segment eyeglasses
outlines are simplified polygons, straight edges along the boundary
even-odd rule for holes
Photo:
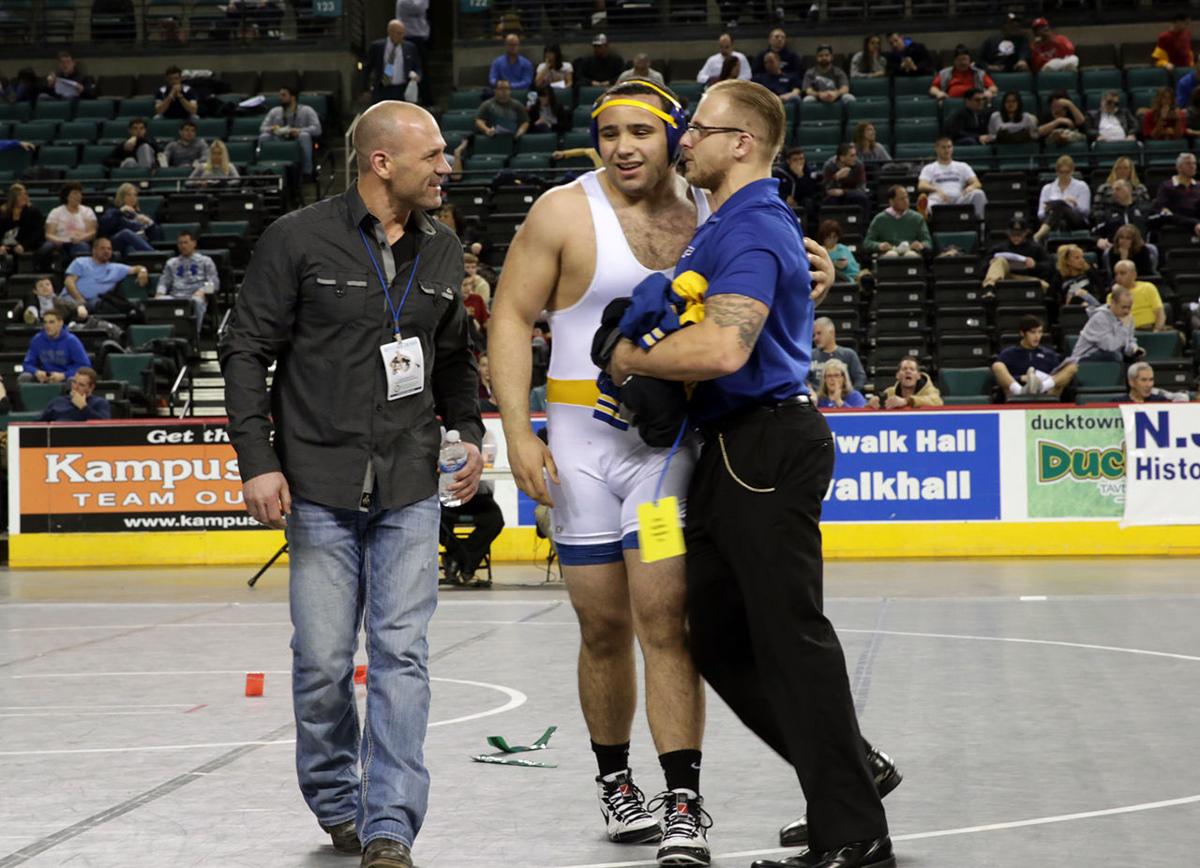
[[[720,133],[731,133],[744,134],[753,137],[752,133],[740,128],[716,126],[707,126],[692,122],[686,127],[686,131],[695,136],[698,140],[702,140],[711,134]]]

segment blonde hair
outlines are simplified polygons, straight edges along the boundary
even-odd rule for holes
[[[1076,276],[1071,270],[1067,260],[1074,252],[1083,253],[1082,248],[1077,245],[1071,244],[1060,245],[1057,251],[1056,267],[1059,274],[1064,277]],[[1085,262],[1084,270],[1078,274],[1086,273],[1088,269]]]
[[[1060,168],[1067,167],[1069,166],[1073,172],[1075,168],[1075,162],[1071,156],[1065,154],[1057,158],[1055,165],[1056,170]]]
[[[817,391],[818,397],[833,400],[840,398],[844,400],[853,390],[848,369],[845,363],[838,359],[832,358],[824,363],[820,384]],[[837,396],[831,395],[828,390],[826,376],[830,370],[842,374],[843,383],[841,395]]]
[[[1115,160],[1112,168],[1105,182],[1111,186],[1117,179],[1116,174],[1117,166],[1123,162],[1128,164],[1130,169],[1129,181],[1132,187],[1136,188],[1141,183],[1138,178],[1136,167],[1132,160],[1127,156],[1120,156]]]
[[[205,170],[211,172],[215,168],[219,168],[222,172],[227,174],[231,164],[227,147],[221,139],[215,139],[209,149],[209,155],[205,165]],[[219,150],[222,156],[221,162],[219,166],[214,160],[214,154]]]
[[[117,189],[114,196],[114,204],[118,209],[124,207],[129,193],[137,193],[137,188],[134,184],[126,182],[121,184]]]
[[[767,150],[765,157],[767,162],[773,162],[776,156],[783,147],[786,122],[785,110],[779,97],[763,86],[753,82],[737,79],[732,79],[718,82],[707,89],[707,94],[722,94],[733,104],[754,116],[764,126],[761,133],[762,141]]]

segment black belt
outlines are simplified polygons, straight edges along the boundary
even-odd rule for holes
[[[733,411],[712,421],[701,425],[702,432],[707,436],[714,433],[726,431],[756,414],[765,411],[771,411],[799,406],[806,406],[815,409],[816,405],[814,397],[808,394],[798,394],[778,401],[772,401],[762,402]]]

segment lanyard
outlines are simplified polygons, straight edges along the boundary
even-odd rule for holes
[[[656,504],[659,500],[663,483],[666,477],[672,460],[678,450],[687,427],[687,418],[685,417],[681,424],[673,444],[669,452],[655,488],[654,501]]]
[[[396,342],[401,342],[400,325],[400,316],[410,291],[413,280],[419,266],[420,254],[416,254],[404,293],[398,306],[393,304],[389,286],[382,269],[373,252],[372,247],[361,227],[358,230],[369,257],[384,290],[387,301],[393,316]]]

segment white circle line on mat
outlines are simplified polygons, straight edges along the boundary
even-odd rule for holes
[[[100,748],[52,749],[44,750],[0,751],[0,756],[32,756],[144,752],[229,748],[254,745],[263,746],[294,745],[296,739],[281,739],[269,741],[240,741],[209,743]],[[528,696],[517,689],[501,685],[478,681],[459,679],[432,677],[431,681],[466,685],[494,690],[507,696],[506,702],[502,705],[454,718],[428,723],[429,728],[452,725],[501,714],[516,709],[527,702]]]

